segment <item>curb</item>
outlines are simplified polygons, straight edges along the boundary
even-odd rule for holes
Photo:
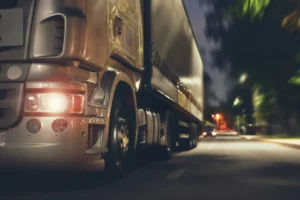
[[[243,137],[244,139],[249,140],[264,142],[275,144],[282,145],[280,146],[284,146],[296,149],[300,149],[300,145],[298,144],[293,144],[287,143],[276,141],[272,141],[267,139],[261,138],[254,138],[250,139],[252,138]]]

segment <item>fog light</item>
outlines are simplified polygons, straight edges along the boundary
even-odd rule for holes
[[[61,133],[65,132],[68,128],[68,122],[66,120],[62,119],[59,119],[55,120],[52,124],[52,128],[55,132],[60,133]]]
[[[41,122],[39,120],[35,119],[30,119],[27,123],[27,130],[31,133],[36,133],[40,131],[41,127]]]

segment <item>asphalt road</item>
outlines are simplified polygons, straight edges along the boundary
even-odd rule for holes
[[[136,170],[120,181],[108,183],[101,181],[100,177],[86,179],[64,180],[58,179],[50,180],[46,178],[41,180],[32,180],[30,176],[25,176],[18,181],[14,182],[8,187],[8,182],[4,183],[0,177],[0,181],[3,185],[0,188],[0,200],[13,199],[27,200],[81,199],[91,199],[124,200],[131,199],[135,200],[184,199],[230,199],[270,199],[274,200],[279,199],[298,199],[300,195],[300,150],[289,148],[274,144],[246,140],[237,136],[227,137],[212,139],[203,139],[196,149],[174,155],[172,159],[166,162],[158,162],[149,164]]]

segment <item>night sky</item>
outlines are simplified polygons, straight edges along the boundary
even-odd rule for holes
[[[204,5],[200,6],[199,0],[184,0],[193,29],[196,36],[197,42],[199,47],[205,49],[205,55],[201,55],[204,63],[205,71],[207,71],[211,77],[213,81],[212,90],[216,91],[216,94],[220,100],[226,100],[227,92],[230,86],[229,80],[226,77],[226,72],[220,71],[210,64],[211,62],[210,50],[218,46],[212,41],[208,41],[205,35],[205,29],[206,23],[205,14],[209,9],[209,7]]]

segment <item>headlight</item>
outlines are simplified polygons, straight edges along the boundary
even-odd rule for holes
[[[208,134],[205,132],[203,132],[202,135],[205,136]]]
[[[29,94],[28,96],[27,94],[26,101],[26,109],[30,111],[35,111],[39,109],[40,107],[40,101],[38,97],[39,96],[37,96],[34,94]]]
[[[60,94],[44,94],[40,96],[41,100],[41,109],[45,111],[54,112],[65,112],[68,108],[68,98],[66,95]]]
[[[79,114],[83,113],[83,109],[84,97],[82,94],[74,94],[52,93],[36,93],[34,94],[27,94],[26,97],[25,108],[25,112],[39,112],[60,113],[68,113]]]

